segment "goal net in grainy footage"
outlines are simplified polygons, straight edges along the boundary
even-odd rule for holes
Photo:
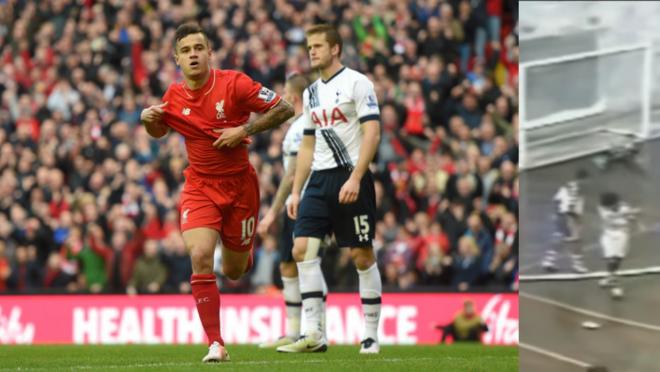
[[[642,138],[648,135],[650,113],[651,71],[650,67],[652,50],[648,43],[542,59],[521,64],[522,103],[520,112],[522,119],[521,131],[523,160],[522,167],[527,169],[555,163],[603,151],[611,147],[612,133],[603,129],[632,134]]]

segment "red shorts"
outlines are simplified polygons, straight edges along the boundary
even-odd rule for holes
[[[250,166],[245,172],[235,175],[211,177],[197,174],[192,169],[188,168],[183,172],[186,179],[181,196],[181,213],[180,224],[182,232],[193,228],[206,227],[214,229],[218,231],[224,247],[234,251],[243,252],[251,249],[254,240],[260,204],[258,178],[254,169]]]

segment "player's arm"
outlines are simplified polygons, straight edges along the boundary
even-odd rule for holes
[[[274,199],[270,209],[274,214],[278,213],[284,205],[287,197],[292,192],[294,180],[296,172],[296,166],[297,156],[288,156],[287,162],[288,160],[289,167],[283,177],[279,185]]]
[[[263,115],[255,120],[241,127],[244,128],[246,135],[251,135],[278,127],[289,119],[294,116],[295,112],[293,107],[283,99],[279,99],[281,100],[272,108]]]
[[[257,227],[257,232],[260,234],[265,234],[270,226],[274,221],[285,203],[286,199],[292,190],[295,175],[296,161],[296,156],[287,155],[287,159],[289,166],[280,183],[273,201],[269,209],[259,223]]]
[[[291,192],[292,198],[287,211],[290,218],[295,219],[297,216],[297,211],[301,193],[304,183],[310,175],[316,138],[315,137],[313,129],[305,129],[304,134],[298,153],[295,166],[295,175]]]
[[[367,171],[371,162],[375,155],[380,139],[380,133],[379,110],[375,95],[373,84],[367,80],[360,80],[355,84],[354,93],[354,99],[356,103],[356,110],[360,118],[362,134],[362,140],[358,160],[349,178],[342,187],[339,194],[339,202],[345,204],[353,203],[358,199],[360,184],[362,178]]]
[[[164,108],[167,106],[168,102],[165,102],[159,105],[154,105],[147,108],[142,111],[140,116],[141,122],[145,127],[148,134],[155,138],[160,138],[164,136],[169,133],[169,127],[162,122],[162,117],[164,113]]]
[[[380,141],[380,123],[376,120],[371,120],[362,124],[361,128],[363,133],[362,142],[360,146],[360,151],[357,164],[351,174],[351,178],[355,179],[359,182],[362,178],[368,169],[370,164],[374,157]]]
[[[215,133],[220,133],[220,137],[213,143],[213,147],[218,148],[222,148],[223,146],[234,147],[243,142],[245,137],[278,127],[295,115],[294,107],[280,97],[279,100],[262,115],[256,119],[244,125],[232,128],[226,128],[214,130]],[[237,100],[244,101],[244,105],[249,111],[256,112],[261,112],[268,107],[263,105],[273,104],[272,101],[275,93],[267,89],[268,93],[261,94],[261,85],[258,85],[245,75],[242,75],[237,83],[239,91],[248,90],[252,93],[240,93],[246,96],[237,95]]]

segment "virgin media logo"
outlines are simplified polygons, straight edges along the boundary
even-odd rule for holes
[[[7,314],[4,313],[2,307],[0,307],[0,344],[27,344],[32,343],[34,336],[35,328],[33,323],[28,323],[22,324],[20,319],[21,315],[21,309],[18,307],[12,307]]]
[[[510,313],[512,302],[504,299],[501,295],[496,295],[491,297],[484,307],[482,313],[482,317],[489,327],[489,332],[484,335],[483,343],[490,344],[497,344],[514,345],[518,343],[519,319],[514,317],[510,317]]]

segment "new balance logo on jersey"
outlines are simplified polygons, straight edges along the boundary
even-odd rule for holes
[[[326,109],[318,110],[321,116],[317,115],[317,111],[312,112],[311,119],[314,124],[320,127],[325,127],[338,125],[344,123],[348,123],[348,120],[343,112],[337,107],[335,107],[329,116]]]
[[[183,211],[182,215],[182,219],[183,223],[186,223],[188,220],[188,215],[190,211],[190,209],[187,209]]]
[[[251,238],[247,238],[243,240],[241,244],[244,246],[249,245],[251,241]]]
[[[202,297],[197,299],[197,304],[209,303],[210,301],[210,297]]]
[[[218,119],[223,119],[225,118],[224,107],[224,100],[220,100],[222,101],[216,103],[215,108],[217,112],[216,117]]]
[[[357,236],[359,237],[358,238],[360,242],[366,241],[365,242],[369,240],[368,234],[361,234]]]
[[[189,108],[183,108],[182,113],[185,116],[189,116],[191,112],[191,109]]]

